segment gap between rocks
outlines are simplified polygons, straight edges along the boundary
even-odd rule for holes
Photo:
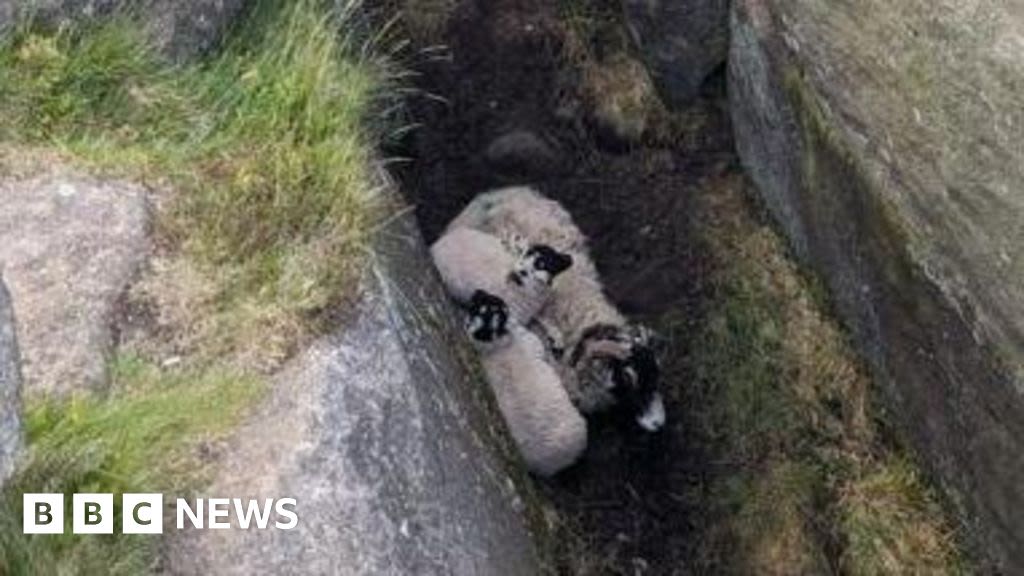
[[[448,29],[446,51],[422,62],[418,86],[426,96],[412,102],[413,121],[420,124],[402,152],[414,161],[397,169],[429,244],[476,193],[501,185],[529,182],[565,205],[591,240],[593,252],[612,299],[635,319],[662,326],[669,317],[699,325],[708,255],[694,231],[695,201],[706,181],[734,177],[739,171],[733,150],[722,78],[716,79],[690,110],[692,125],[664,144],[627,141],[592,123],[583,112],[586,96],[577,90],[584,71],[566,62],[566,34],[554,2],[466,2],[454,13]],[[702,514],[694,497],[705,480],[706,447],[687,412],[699,404],[691,400],[688,340],[676,338],[664,371],[670,424],[664,434],[648,437],[631,429],[628,422],[593,422],[588,452],[580,464],[541,488],[561,519],[559,526],[566,531],[558,553],[558,572],[661,573],[693,564],[693,530],[700,530]]]
[[[439,33],[415,61],[417,97],[410,99],[412,130],[393,153],[411,160],[394,166],[429,244],[475,194],[502,185],[529,183],[567,207],[587,236],[610,297],[631,317],[656,327],[670,340],[662,378],[670,423],[660,435],[648,436],[610,418],[590,422],[590,445],[583,462],[551,481],[539,482],[557,536],[554,572],[566,574],[787,573],[868,572],[889,551],[876,542],[914,540],[912,556],[895,558],[906,566],[947,568],[950,534],[912,468],[872,413],[869,381],[835,325],[820,313],[824,298],[798,272],[758,208],[746,201],[747,182],[735,152],[722,70],[709,78],[697,99],[670,114],[654,96],[649,78],[632,55],[616,2],[544,2],[540,0],[408,2],[401,7]],[[841,492],[870,515],[877,504],[911,519],[877,527],[855,553],[840,524],[857,520],[856,511],[837,504]],[[428,6],[450,14],[441,19],[415,10]],[[865,478],[876,482],[873,494],[858,493]],[[834,473],[830,466],[847,467],[854,472]],[[708,350],[723,343],[733,347],[726,351]]]

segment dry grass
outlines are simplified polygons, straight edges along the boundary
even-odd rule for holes
[[[852,575],[864,575],[905,573],[918,574],[968,573],[967,566],[957,552],[955,535],[948,526],[935,520],[943,516],[936,500],[922,481],[912,464],[895,456],[890,456],[887,461],[873,463],[861,477],[850,480],[839,489],[840,524],[848,542],[839,561],[843,572]]]

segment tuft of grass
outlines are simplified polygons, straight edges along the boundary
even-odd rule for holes
[[[908,573],[919,574],[970,573],[963,558],[956,554],[955,534],[945,526],[935,524],[934,519],[942,514],[931,491],[927,488],[913,465],[905,459],[893,457],[872,467],[862,477],[851,480],[840,491],[840,522],[848,543],[839,561],[843,573],[853,575]]]
[[[741,475],[726,487],[734,491],[723,495],[736,505],[728,527],[736,538],[735,545],[745,570],[759,574],[823,574],[831,571],[818,534],[810,523],[813,519],[810,514],[821,489],[821,471],[808,463],[780,458],[755,475]]]
[[[656,84],[636,51],[629,33],[622,22],[622,9],[618,2],[606,0],[559,0],[558,9],[564,32],[563,59],[572,66],[578,76],[579,92],[590,116],[604,129],[609,130],[623,141],[670,147],[678,146],[687,136],[697,132],[708,114],[697,105],[683,110],[669,111],[660,98]]]
[[[0,79],[0,95],[5,118],[0,134],[4,140],[73,142],[94,138],[127,140],[139,140],[142,136],[127,133],[134,127],[160,128],[165,130],[175,123],[175,114],[183,112],[180,106],[167,109],[172,100],[166,92],[171,89],[169,69],[162,69],[146,46],[143,35],[127,21],[116,21],[101,26],[75,31],[69,28],[48,32],[35,32],[28,28],[22,28],[3,41],[0,62],[4,74]],[[163,90],[158,107],[154,105],[157,87]]]
[[[0,45],[0,110],[4,118],[0,138],[21,145],[54,147],[98,170],[170,185],[177,191],[157,222],[164,241],[198,264],[218,293],[197,315],[222,320],[205,343],[211,357],[259,344],[262,333],[287,332],[292,341],[314,328],[320,313],[348,297],[357,283],[368,234],[379,214],[372,150],[387,128],[382,103],[393,77],[377,52],[348,33],[352,11],[333,9],[333,3],[316,0],[279,1],[262,0],[220,53],[192,66],[176,67],[160,59],[131,20],[124,18],[87,26],[43,32],[23,28]],[[266,355],[281,357],[287,351],[269,350]]]
[[[112,367],[113,386],[110,398],[79,397],[67,402],[36,401],[26,409],[26,427],[30,449],[17,473],[0,496],[0,565],[6,574],[139,574],[147,572],[154,557],[154,539],[143,536],[120,535],[88,536],[71,534],[69,513],[65,515],[66,527],[64,535],[41,538],[21,534],[22,494],[30,492],[66,493],[65,509],[70,511],[70,493],[114,493],[116,508],[115,527],[120,525],[120,495],[126,492],[160,492],[170,495],[182,495],[200,486],[207,477],[208,457],[203,456],[236,426],[263,390],[259,381],[237,373],[215,371],[169,374],[138,358],[124,357],[115,360]]]

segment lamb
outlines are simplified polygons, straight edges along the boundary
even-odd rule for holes
[[[448,232],[431,246],[431,256],[450,295],[458,302],[465,304],[478,289],[498,296],[507,303],[516,322],[526,324],[537,314],[547,301],[554,279],[572,266],[572,258],[545,245],[532,245],[516,250],[522,255],[517,258],[506,244],[493,235],[467,228],[458,228]]]
[[[521,186],[496,190],[477,196],[448,226],[449,233],[462,229],[474,229],[503,239],[522,238],[547,245],[572,257],[573,265],[553,287],[548,303],[534,319],[532,326],[552,341],[562,340],[568,353],[562,360],[562,374],[565,385],[575,404],[585,413],[599,412],[615,407],[629,411],[641,427],[652,432],[661,428],[665,421],[664,405],[657,388],[660,371],[652,346],[653,332],[642,327],[630,324],[605,295],[599,276],[588,249],[586,238],[563,207],[531,188]]]
[[[551,476],[575,463],[587,447],[587,423],[571,402],[554,367],[545,360],[546,351],[538,337],[520,325],[509,321],[509,311],[505,301],[480,289],[469,300],[468,332],[479,349],[487,379],[497,398],[499,408],[528,467],[533,473],[543,476]]]

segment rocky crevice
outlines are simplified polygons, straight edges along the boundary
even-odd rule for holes
[[[1009,296],[1022,285],[1014,254],[1004,246],[1020,234],[1019,226],[1007,225],[1008,214],[1019,214],[1020,150],[1005,139],[1020,105],[1004,88],[1024,75],[1024,71],[1007,66],[998,53],[999,42],[1019,34],[1019,15],[1006,14],[997,27],[986,19],[965,35],[947,35],[942,32],[981,15],[1001,13],[1002,8],[982,2],[972,16],[948,7],[841,6],[825,11],[814,2],[743,2],[734,2],[729,76],[731,105],[740,156],[759,192],[798,254],[825,277],[838,309],[869,360],[891,406],[901,415],[897,423],[961,513],[981,555],[991,558],[996,570],[1019,571],[1024,530],[1010,512],[1024,497],[1020,415],[1024,407],[1017,365],[1021,353],[1019,299]],[[996,116],[992,127],[974,121],[981,99]],[[969,65],[959,80],[935,81]],[[999,68],[1000,82],[984,75]],[[854,18],[872,24],[852,26]]]
[[[1019,149],[1012,146],[1020,126],[1011,98],[1022,70],[1007,57],[1020,42],[1017,13],[998,24],[977,15],[1002,9],[983,0],[971,14],[944,2],[929,21],[899,6],[876,28],[845,27],[873,15],[849,2],[829,7],[817,0],[656,2],[586,2],[595,13],[570,18],[567,5],[536,0],[465,0],[441,5],[412,37],[445,45],[416,62],[422,95],[409,104],[419,128],[396,150],[416,162],[395,168],[428,243],[474,194],[497,185],[529,182],[565,204],[588,235],[611,297],[628,313],[671,333],[665,382],[671,424],[660,437],[644,437],[613,418],[592,423],[590,451],[576,469],[540,487],[548,513],[544,516],[509,452],[507,441],[422,249],[423,240],[407,218],[384,230],[352,324],[297,356],[262,409],[237,436],[237,457],[226,462],[213,489],[233,492],[298,491],[309,495],[308,528],[289,535],[238,533],[206,540],[191,533],[170,544],[165,566],[173,572],[265,570],[267,566],[338,572],[660,573],[725,570],[741,560],[766,571],[844,571],[850,535],[837,535],[834,499],[855,497],[849,484],[812,488],[770,506],[797,512],[782,519],[776,539],[740,541],[751,510],[728,499],[746,481],[768,499],[787,482],[804,482],[807,464],[884,460],[899,451],[864,423],[869,395],[846,351],[833,389],[817,390],[806,374],[836,375],[804,357],[791,375],[774,355],[756,368],[779,371],[803,417],[813,422],[808,437],[770,436],[812,455],[791,463],[777,445],[751,455],[728,445],[729,425],[706,407],[722,399],[694,336],[732,330],[797,356],[808,351],[778,337],[822,326],[802,295],[790,318],[732,316],[736,286],[718,281],[745,249],[769,259],[738,286],[768,285],[774,298],[800,289],[778,246],[752,248],[737,237],[770,235],[741,199],[749,177],[797,256],[819,271],[897,415],[898,423],[962,513],[990,569],[1013,572],[1024,555],[1023,528],[1012,512],[1023,504],[1021,446],[1019,263]],[[0,209],[0,252],[21,323],[26,382],[43,393],[66,394],[100,384],[112,340],[108,318],[147,250],[144,192],[118,183],[42,178],[0,184],[12,199]],[[150,31],[169,57],[183,59],[213,46],[246,2],[157,3]],[[6,293],[0,294],[0,480],[17,450],[20,373]],[[104,15],[113,2],[43,2],[54,18]],[[0,0],[0,30],[25,3]],[[977,25],[976,37],[943,34],[962,20]],[[964,71],[948,61],[957,46],[977,67]],[[958,68],[977,85],[936,81]],[[715,227],[739,213],[732,237]],[[881,48],[911,60],[884,60]]]
[[[830,325],[791,278],[793,271],[776,243],[753,247],[733,235],[769,235],[751,214],[759,210],[736,199],[750,193],[777,219],[797,256],[819,266],[814,253],[867,266],[866,255],[886,263],[877,282],[901,278],[907,269],[885,208],[854,189],[862,175],[844,154],[813,154],[834,144],[835,132],[816,110],[784,101],[798,77],[758,60],[785,46],[785,37],[747,34],[723,2],[625,2],[624,22],[619,2],[570,2],[557,5],[526,1],[453,2],[433,59],[418,61],[418,87],[432,96],[412,102],[412,118],[422,126],[399,151],[415,161],[398,171],[429,242],[478,191],[510,183],[531,183],[566,206],[588,236],[609,294],[627,313],[675,333],[668,356],[665,381],[671,425],[659,439],[633,437],[619,422],[592,422],[590,450],[581,465],[542,488],[566,533],[558,569],[569,574],[739,570],[793,573],[871,569],[873,557],[852,558],[853,536],[844,532],[849,494],[869,475],[901,474],[902,450],[870,422],[871,385]],[[730,384],[708,369],[729,370],[695,354],[716,355],[693,340],[726,330],[726,342],[764,354],[761,331],[777,330],[777,321],[803,339],[812,328],[823,331],[817,343],[786,342],[784,353],[751,362],[758,370],[781,371],[764,382],[790,399],[777,409],[727,397]],[[952,569],[955,553],[945,534],[943,514],[929,503],[909,531],[937,535],[934,558],[900,558],[914,569]],[[769,276],[768,299],[782,298],[782,317],[760,317],[763,325],[746,335],[747,290]],[[748,439],[728,429],[743,415],[768,431],[764,452],[746,454]],[[919,342],[919,320],[891,309],[866,309],[904,331],[905,342]],[[923,487],[910,482],[905,493],[884,494],[893,510],[904,510]],[[854,325],[863,311],[839,297],[840,310]],[[775,417],[794,418],[799,432],[773,430]],[[812,139],[790,138],[801,126],[827,128]],[[757,535],[745,513],[773,526],[771,535]],[[750,267],[742,250],[762,251],[766,262]],[[929,306],[927,293],[917,292],[899,302]],[[807,480],[807,486],[792,493],[774,484]],[[831,222],[829,239],[807,229]],[[835,289],[828,266],[818,269]],[[790,201],[794,190],[806,190],[798,202]],[[772,440],[788,445],[777,454]],[[746,174],[761,188],[747,187]],[[670,25],[689,16],[686,26]]]

